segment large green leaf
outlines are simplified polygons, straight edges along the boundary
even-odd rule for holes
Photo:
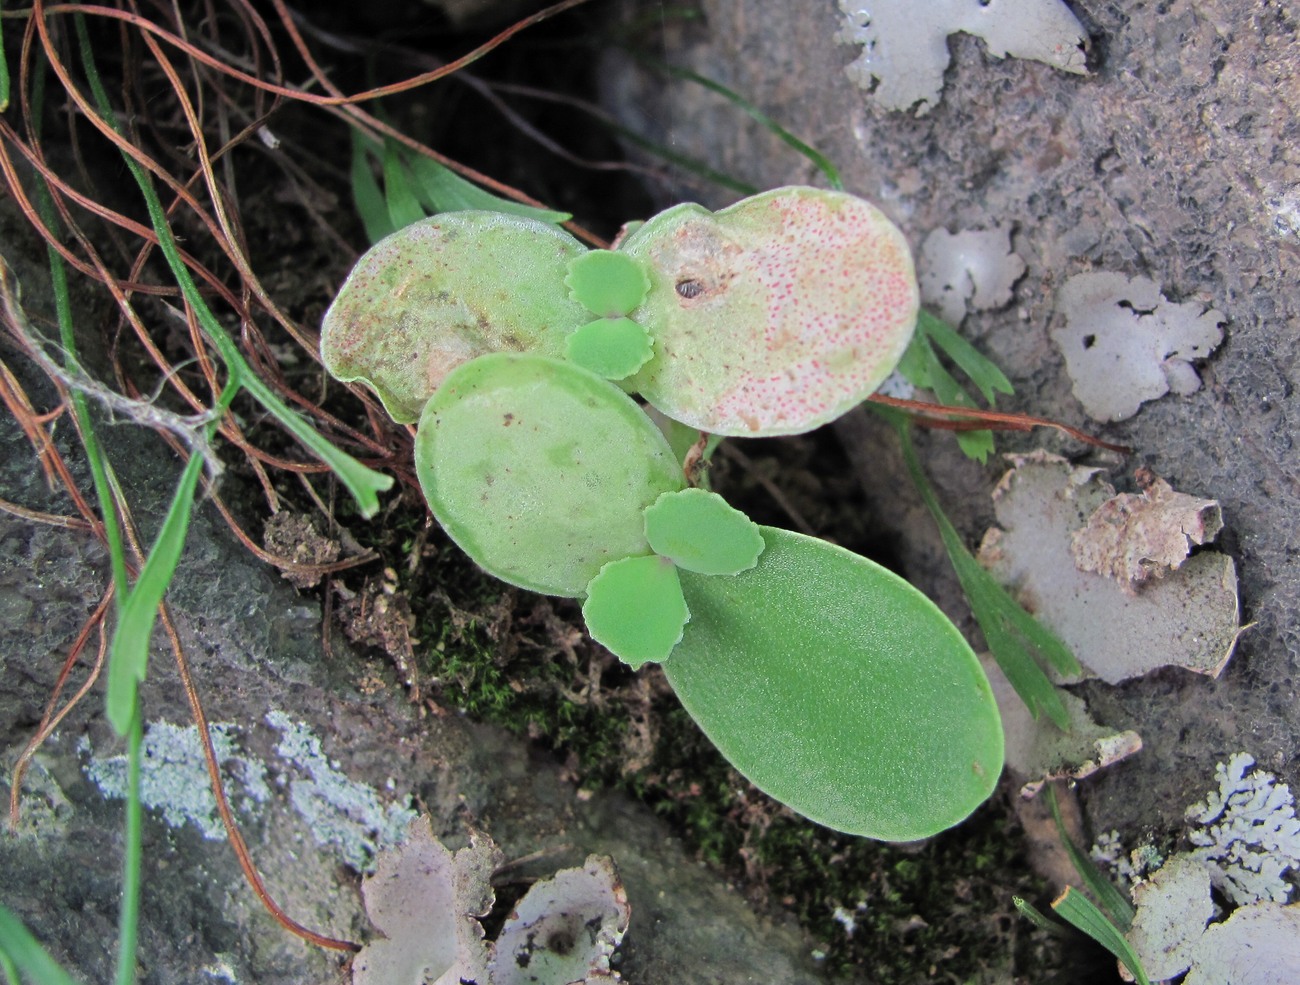
[[[415,445],[416,469],[427,500],[449,535],[486,571],[513,584],[552,595],[580,596],[605,563],[649,552],[642,512],[662,494],[684,486],[682,471],[665,438],[640,407],[612,383],[569,362],[530,354],[494,354],[479,357],[453,371],[423,410]]]
[[[630,384],[663,414],[710,433],[748,437],[805,432],[838,416],[868,396],[895,367],[917,323],[918,293],[911,256],[902,234],[878,209],[853,195],[792,186],[751,197],[714,214],[689,203],[655,215],[629,235],[620,249],[645,265],[651,280],[650,292],[630,317],[645,326],[654,340],[654,356],[632,379]]]
[[[679,573],[692,617],[664,669],[682,704],[731,763],[761,789],[814,821],[844,832],[893,841],[923,839],[962,820],[992,793],[1003,764],[1003,734],[993,695],[973,652],[952,624],[931,601],[896,575],[861,557],[816,539],[764,526],[765,549],[756,567],[733,577]]]
[[[382,240],[362,257],[347,279],[323,321],[321,347],[325,367],[340,380],[364,382],[377,393],[394,419],[405,424],[417,420],[424,403],[453,368],[477,356],[492,352],[529,351],[561,356],[567,334],[592,319],[588,311],[570,297],[564,282],[570,260],[586,252],[584,246],[563,230],[536,220],[492,212],[460,210],[415,222]]]

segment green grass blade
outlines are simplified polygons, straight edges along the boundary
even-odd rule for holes
[[[1018,912],[1036,926],[1057,937],[1069,936],[1070,932],[1060,924],[1048,917],[1026,900],[1017,896],[1013,896],[1012,901]]]
[[[838,170],[828,158],[781,126],[778,122],[738,94],[720,83],[687,69],[641,56],[642,60],[668,75],[695,83],[727,99],[789,146],[812,162],[823,174],[830,188],[843,191],[844,186]]]
[[[1079,666],[1069,651],[1054,635],[1025,612],[978,562],[966,547],[940,505],[917,458],[906,418],[896,413],[886,413],[898,431],[907,468],[915,486],[935,520],[955,571],[995,660],[1035,718],[1043,712],[1063,731],[1068,729],[1068,714],[1055,687],[1026,647],[1021,634],[1055,664],[1064,656],[1077,674]],[[1055,641],[1051,648],[1041,646],[1039,641]],[[1033,633],[1026,631],[1030,623]]]
[[[3,27],[3,3],[0,1],[0,112],[7,110],[10,99],[10,90],[11,82],[9,70],[4,48]]]
[[[70,393],[72,411],[88,462],[103,525],[115,595],[115,605],[119,608],[129,589],[124,545],[108,477],[107,463],[99,444],[85,394],[75,389]],[[62,255],[47,243],[47,257],[64,364],[70,371],[79,366],[66,267]],[[31,94],[33,128],[39,140],[42,128],[46,73],[38,54],[38,68],[33,74]],[[42,223],[53,233],[58,229],[51,189],[44,181],[34,186],[38,212]],[[7,284],[5,290],[17,290]]]
[[[356,502],[363,517],[375,516],[379,508],[377,493],[391,488],[393,479],[369,469],[328,442],[309,423],[280,400],[250,368],[236,345],[205,302],[183,261],[160,200],[147,173],[129,154],[123,153],[124,161],[140,188],[160,247],[178,285],[194,311],[205,334],[217,349],[226,364],[232,382],[248,391],[280,424],[333,469]],[[95,65],[93,51],[83,16],[74,17],[83,63],[100,115],[107,124],[120,133],[121,129]]]
[[[1010,394],[1014,392],[1013,386],[995,363],[982,354],[953,328],[938,318],[922,310],[918,319],[918,328],[970,378],[990,407],[994,405],[997,393]]]
[[[115,979],[116,985],[133,985],[136,979],[139,906],[142,883],[141,862],[142,858],[143,810],[141,799],[143,728],[138,695],[136,690],[132,696],[132,712],[127,739],[127,795],[125,812],[123,869],[118,935],[118,948]]]
[[[1126,933],[1131,928],[1136,912],[1131,902],[1100,870],[1088,855],[1075,845],[1066,830],[1054,788],[1049,785],[1045,794],[1057,828],[1058,835],[1071,861],[1087,888],[1098,901],[1105,914],[1119,929],[1121,933]]]
[[[1067,887],[1066,891],[1051,907],[1062,918],[1097,942],[1124,964],[1140,985],[1152,985],[1136,953],[1120,931],[1094,903],[1073,887]]]
[[[434,212],[473,210],[490,210],[538,220],[550,224],[559,225],[572,219],[572,214],[529,206],[500,197],[480,188],[431,158],[418,154],[406,153],[406,163],[414,177],[417,191]]]
[[[352,132],[352,158],[350,176],[354,205],[363,223],[367,238],[372,245],[395,231],[383,193],[370,167],[367,142],[361,133],[354,128]]]
[[[27,976],[28,981],[42,985],[76,985],[76,980],[65,971],[46,951],[20,920],[4,906],[0,904],[0,954],[6,958],[5,971],[11,981],[17,982],[16,972],[20,971]]]
[[[183,548],[193,507],[194,496],[203,466],[203,456],[193,452],[181,477],[164,521],[137,580],[123,605],[110,649],[107,692],[107,716],[116,732],[125,736],[135,713],[137,686],[145,677],[150,643],[159,605],[173,576]]]
[[[405,165],[397,143],[391,140],[386,140],[383,148],[382,163],[386,207],[390,221],[394,229],[401,229],[425,218],[426,214],[417,196],[411,176]]]

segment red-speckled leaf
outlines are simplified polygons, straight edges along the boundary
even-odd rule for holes
[[[529,351],[561,357],[566,335],[590,319],[590,313],[570,297],[564,282],[569,262],[587,249],[565,231],[533,219],[483,211],[462,211],[435,216],[408,226],[382,240],[360,259],[323,320],[321,348],[326,368],[340,380],[363,382],[378,394],[391,416],[402,424],[416,421],[424,404],[453,368],[481,354],[503,351]]]
[[[654,336],[654,358],[629,382],[647,401],[670,417],[714,434],[751,436],[799,433],[827,423],[867,397],[894,368],[911,338],[918,311],[918,291],[910,252],[900,231],[873,205],[844,193],[792,186],[760,194],[713,214],[696,205],[679,206],[653,217],[629,236],[620,249],[647,265],[652,289],[631,316]]]

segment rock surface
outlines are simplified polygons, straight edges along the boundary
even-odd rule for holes
[[[977,38],[954,34],[942,102],[922,117],[885,111],[844,72],[862,49],[834,40],[845,21],[833,3],[705,0],[700,20],[661,23],[645,39],[674,63],[715,79],[748,99],[838,164],[847,189],[876,202],[904,229],[915,250],[932,231],[1013,227],[1012,246],[1029,268],[1005,310],[967,315],[963,331],[1008,371],[1018,395],[1004,406],[1090,428],[1137,451],[1117,467],[1116,480],[1131,490],[1132,469],[1143,464],[1189,494],[1221,500],[1226,527],[1218,543],[1238,561],[1244,621],[1255,623],[1220,681],[1168,670],[1116,689],[1094,684],[1084,689],[1094,713],[1110,727],[1138,729],[1144,751],[1084,783],[1085,807],[1098,830],[1177,829],[1188,794],[1211,778],[1215,761],[1243,748],[1293,784],[1300,773],[1300,715],[1296,679],[1300,650],[1300,566],[1295,563],[1300,490],[1294,443],[1300,409],[1300,298],[1293,288],[1300,263],[1300,26],[1292,9],[1237,0],[1127,4],[1082,0],[1069,5],[1090,33],[1088,76],[1069,75],[1035,62],[990,58]],[[1066,279],[1089,270],[1150,277],[1172,302],[1196,302],[1224,314],[1226,341],[1199,369],[1204,385],[1195,394],[1157,399],[1123,423],[1101,428],[1085,416],[1050,332],[1063,321],[1055,300]],[[703,87],[610,58],[608,97],[624,121],[664,144],[758,187],[822,181],[813,165]],[[862,416],[838,424],[882,529],[899,542],[902,566],[959,619],[963,610],[931,523],[909,488],[890,437]],[[961,459],[948,436],[937,434],[923,444],[943,500],[972,542],[988,523],[990,488],[1002,465],[982,469]],[[1077,455],[1081,448],[1040,432],[1003,439],[1004,449],[1042,447]],[[726,199],[685,179],[665,197],[695,197],[714,208]]]
[[[221,724],[233,750],[226,777],[241,829],[271,895],[293,918],[314,930],[355,941],[372,935],[361,909],[359,872],[388,828],[404,823],[410,808],[429,812],[435,832],[461,845],[471,824],[491,834],[510,859],[532,858],[511,877],[541,878],[596,853],[615,857],[633,911],[619,966],[629,982],[810,983],[817,981],[809,944],[796,928],[761,919],[717,875],[695,863],[647,808],[618,796],[582,797],[553,762],[536,758],[525,741],[458,717],[417,717],[387,668],[359,659],[334,631],[330,649],[322,647],[320,604],[298,592],[239,545],[210,506],[196,514],[181,568],[168,599],[209,720]],[[338,954],[304,944],[277,926],[249,889],[205,799],[207,775],[178,737],[192,720],[170,650],[156,644],[142,698],[155,758],[172,767],[153,791],[155,806],[146,812],[139,980],[147,985],[220,981],[280,985],[349,981]],[[122,803],[111,797],[111,759],[123,750],[103,719],[102,681],[40,750],[24,784],[20,826],[0,835],[2,900],[80,981],[112,981],[121,867]],[[90,535],[0,513],[0,748],[8,768],[34,731],[71,643],[105,590],[107,561]],[[149,539],[180,470],[154,435],[129,426],[103,428],[104,441]],[[71,505],[49,491],[14,420],[0,415],[0,497],[30,509],[69,515]],[[6,212],[3,241],[30,303],[42,309],[37,259]],[[36,399],[49,399],[7,343],[3,355]],[[89,490],[77,451],[66,439],[59,444]],[[90,660],[84,656],[71,678],[70,691],[82,682]],[[10,793],[7,768],[0,789]]]

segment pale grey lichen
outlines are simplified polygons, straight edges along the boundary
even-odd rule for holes
[[[205,839],[218,840],[227,837],[211,786],[197,726],[177,726],[162,720],[147,725],[143,741],[141,775],[141,801],[145,806],[158,812],[170,827],[180,827],[188,822],[197,828]],[[236,740],[238,729],[232,722],[210,723],[209,732],[217,760],[234,781],[230,786],[231,804],[250,815],[256,815],[256,806],[270,797],[265,765],[240,753]],[[125,799],[127,786],[127,763],[124,754],[101,758],[90,754],[89,741],[83,738],[79,748],[89,757],[83,767],[85,774],[109,799]]]
[[[1189,807],[1186,818],[1201,826],[1188,836],[1196,848],[1190,854],[1208,867],[1216,885],[1239,906],[1265,900],[1287,902],[1293,886],[1284,878],[1288,872],[1300,865],[1300,821],[1296,818],[1293,798],[1287,784],[1278,783],[1275,776],[1261,769],[1247,772],[1256,761],[1244,752],[1232,756],[1227,765],[1217,764],[1216,773],[1219,789],[1210,793],[1204,802]]]
[[[947,37],[961,31],[983,38],[991,56],[1037,60],[1071,73],[1084,74],[1086,33],[1069,8],[1057,0],[928,0],[921,5],[907,0],[839,0],[846,21],[836,40],[864,46],[862,54],[846,71],[862,88],[873,89],[875,99],[888,109],[903,110],[916,105],[921,116],[940,101],[944,72],[950,62]]]
[[[305,821],[318,845],[332,847],[343,862],[362,872],[368,870],[378,849],[397,843],[415,813],[406,802],[385,804],[376,790],[344,775],[324,755],[320,740],[303,722],[294,722],[282,711],[271,711],[265,721],[282,734],[276,752],[285,761],[277,767],[242,753],[238,743],[239,727],[229,722],[210,723],[210,735],[232,805],[248,819],[256,819],[272,793],[267,777],[273,768],[287,789],[292,807]],[[141,775],[141,801],[147,807],[157,811],[166,825],[176,828],[192,823],[207,840],[226,838],[196,727],[158,721],[146,726]],[[80,747],[86,758],[84,773],[109,799],[125,799],[127,785],[127,767],[125,755],[98,757],[92,754],[88,739],[83,738]]]
[[[1099,835],[1088,855],[1097,864],[1107,869],[1125,885],[1130,887],[1136,885],[1150,873],[1164,865],[1166,859],[1153,844],[1143,844],[1129,852],[1125,851],[1118,831],[1114,830]]]
[[[1024,260],[1012,250],[1009,226],[997,225],[987,230],[967,229],[952,233],[941,227],[934,230],[923,241],[917,263],[922,300],[925,304],[937,307],[944,320],[955,326],[960,324],[970,310],[981,311],[999,308],[1011,302],[1013,285],[1026,271]]]
[[[301,774],[288,780],[290,798],[296,810],[308,824],[317,844],[334,847],[346,863],[359,871],[369,871],[377,850],[400,843],[407,826],[418,815],[404,802],[385,804],[373,788],[353,780],[336,768],[324,754],[320,739],[302,722],[295,722],[284,712],[276,710],[265,715],[266,722],[282,734],[276,752]]]
[[[1202,383],[1193,363],[1208,358],[1223,339],[1225,315],[1198,301],[1175,303],[1168,301],[1156,283],[1146,278],[1099,271],[1078,274],[1068,279],[1057,296],[1056,309],[1063,319],[1050,333],[1062,352],[1075,395],[1091,418],[1112,423],[1134,416],[1143,403],[1172,392],[1185,397],[1197,391]]]

